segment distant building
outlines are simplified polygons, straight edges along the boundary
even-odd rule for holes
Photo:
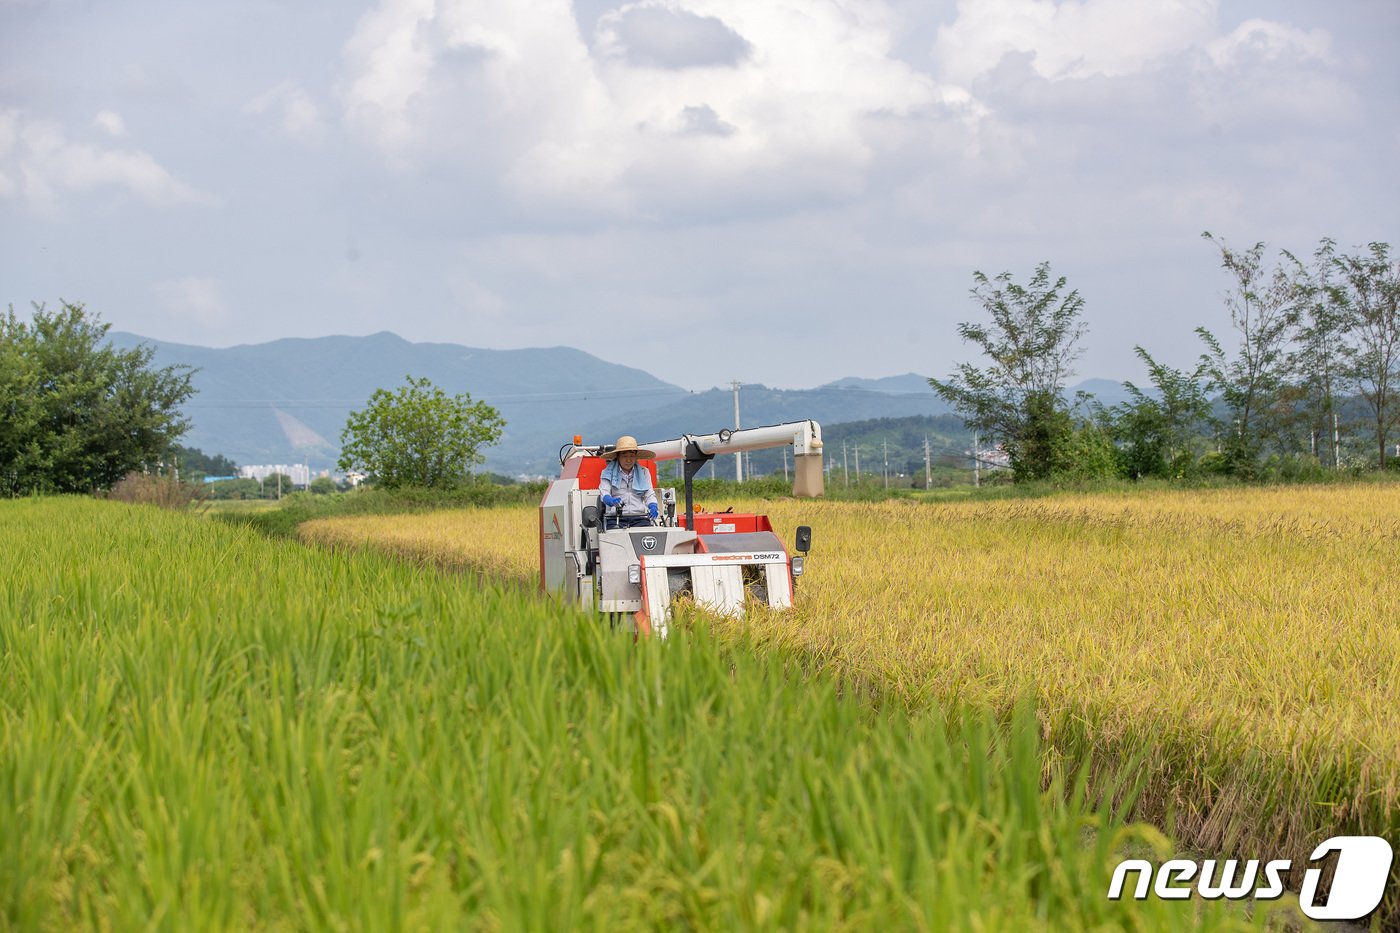
[[[304,464],[277,464],[273,465],[255,465],[239,467],[239,477],[253,479],[260,482],[275,473],[280,473],[291,478],[292,484],[296,486],[307,487],[310,482],[310,469]]]
[[[973,456],[979,460],[983,468],[990,469],[1009,469],[1011,465],[1011,457],[1002,444],[998,444],[994,447],[979,449],[973,452]]]

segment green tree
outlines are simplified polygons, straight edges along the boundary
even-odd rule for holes
[[[189,448],[178,444],[173,446],[170,452],[171,459],[178,467],[182,477],[209,476],[233,476],[237,474],[237,465],[230,459],[220,454],[209,455],[197,448]]]
[[[496,409],[482,402],[473,402],[467,393],[450,396],[426,379],[407,376],[407,384],[391,393],[383,389],[375,390],[364,410],[351,413],[342,436],[342,453],[337,464],[341,470],[367,473],[375,483],[386,488],[406,487],[443,488],[459,484],[470,476],[471,469],[485,460],[481,451],[497,441],[505,424]]]
[[[265,499],[278,499],[293,492],[295,488],[292,477],[287,474],[279,472],[271,472],[260,481],[261,497]]]
[[[1380,468],[1386,467],[1390,433],[1400,421],[1400,323],[1400,259],[1391,256],[1389,243],[1371,243],[1367,253],[1339,257],[1335,264],[1340,280],[1333,292],[1337,299],[1347,310],[1351,342],[1346,355],[1345,373],[1370,412]]]
[[[1062,466],[1076,430],[1064,397],[1064,381],[1073,374],[1071,367],[1080,352],[1077,345],[1086,328],[1079,319],[1084,303],[1077,290],[1065,292],[1066,278],[1051,279],[1049,262],[1040,263],[1027,286],[1016,284],[1008,271],[990,279],[978,270],[971,294],[991,318],[990,324],[962,323],[957,328],[964,342],[976,343],[991,363],[985,369],[963,362],[948,380],[929,379],[930,386],[960,414],[969,428],[1006,446],[1017,481],[1048,478]]]
[[[328,476],[319,476],[311,480],[308,489],[312,494],[319,495],[334,493],[338,491],[336,481]]]
[[[1298,320],[1290,366],[1296,383],[1294,390],[1300,420],[1308,434],[1308,450],[1331,467],[1338,466],[1338,452],[1334,444],[1319,440],[1333,437],[1340,421],[1340,394],[1344,389],[1347,338],[1352,318],[1345,290],[1338,279],[1339,260],[1333,239],[1323,239],[1314,253],[1311,268],[1300,264]]]
[[[1282,402],[1289,369],[1288,349],[1303,297],[1298,262],[1285,254],[1289,262],[1267,269],[1264,258],[1265,243],[1257,243],[1249,250],[1235,250],[1206,231],[1202,236],[1218,246],[1222,265],[1232,279],[1232,289],[1224,294],[1232,324],[1239,336],[1238,352],[1231,358],[1218,338],[1203,326],[1196,331],[1208,349],[1201,361],[1228,408],[1230,419],[1221,448],[1230,472],[1249,479],[1256,475],[1259,457],[1268,441],[1278,439],[1286,413]]]
[[[1123,444],[1121,452],[1124,471],[1129,478],[1138,479],[1146,476],[1179,477],[1191,470],[1195,457],[1193,442],[1201,428],[1211,423],[1211,405],[1207,393],[1208,375],[1204,361],[1192,371],[1177,370],[1157,361],[1141,346],[1135,346],[1135,353],[1147,367],[1155,393],[1144,392],[1131,382],[1124,382],[1131,398],[1110,411],[1111,430],[1115,439]]]
[[[1090,420],[1084,420],[1075,428],[1064,446],[1060,448],[1054,474],[1058,478],[1079,481],[1093,481],[1117,478],[1122,475],[1121,453],[1115,445],[1111,431],[1105,427]]]
[[[53,313],[37,303],[30,323],[19,319],[12,306],[0,321],[0,470],[0,489],[11,494],[34,492],[85,492],[108,488],[128,473],[160,462],[188,425],[178,410],[193,394],[189,367],[152,368],[153,349],[145,346],[117,351],[105,342],[110,325],[103,324],[80,305],[65,302]]]
[[[240,478],[215,481],[207,485],[207,490],[209,498],[217,500],[233,500],[258,499],[262,497],[262,490],[258,481],[250,478]]]

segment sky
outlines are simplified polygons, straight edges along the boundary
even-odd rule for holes
[[[1377,240],[1400,244],[1400,4],[1387,0],[722,0],[379,0],[0,0],[0,307],[78,301],[115,329],[203,347],[390,330],[410,340],[495,348],[571,346],[696,390],[738,381],[801,389],[847,376],[946,375],[977,351],[957,338],[957,323],[984,318],[970,294],[975,270],[1026,281],[1043,260],[1085,299],[1080,377],[1143,380],[1134,345],[1177,367],[1200,354],[1195,327],[1229,331],[1220,254],[1203,230],[1241,248],[1261,241],[1306,257],[1327,236],[1349,250]]]

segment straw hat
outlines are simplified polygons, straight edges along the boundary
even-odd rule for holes
[[[603,454],[604,460],[612,460],[622,453],[631,452],[636,453],[639,460],[654,459],[655,455],[652,451],[638,448],[636,438],[627,434],[619,437],[613,449]]]

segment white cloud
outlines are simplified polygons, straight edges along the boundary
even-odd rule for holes
[[[1209,43],[1207,51],[1212,62],[1222,69],[1263,61],[1276,61],[1282,59],[1301,61],[1312,60],[1325,61],[1330,54],[1331,38],[1325,31],[1317,29],[1305,32],[1289,25],[1252,18],[1242,23],[1232,32]]]
[[[289,81],[285,81],[273,87],[248,103],[243,111],[254,116],[272,116],[283,133],[292,138],[304,142],[313,142],[319,139],[325,127],[319,108],[307,92],[301,87]]]
[[[34,118],[21,111],[11,109],[0,112],[0,178],[11,179],[8,184],[0,183],[0,196],[23,196],[36,207],[51,208],[62,192],[83,193],[109,187],[122,188],[146,201],[162,205],[207,201],[208,196],[177,179],[147,152],[131,148],[110,148],[69,141],[60,126],[52,121]],[[106,121],[101,128],[111,133],[110,121]],[[106,114],[116,119],[118,127],[121,119],[114,114]],[[13,177],[23,178],[22,183],[13,183]]]
[[[1323,29],[1305,31],[1283,23],[1260,19],[1247,19],[1226,36],[1219,33],[1218,0],[959,0],[955,22],[940,28],[933,52],[942,77],[965,87],[997,67],[1007,54],[1025,54],[1035,74],[1047,80],[1082,79],[1096,76],[1119,77],[1147,72],[1186,52],[1203,52],[1214,67],[1223,68],[1271,60],[1306,61],[1327,59],[1332,39]]]
[[[506,192],[524,204],[552,211],[567,204],[618,216],[651,216],[678,202],[709,201],[717,191],[741,203],[777,194],[849,195],[861,190],[884,130],[874,124],[968,102],[890,55],[893,27],[884,4],[875,0],[776,0],[758,5],[742,0],[659,0],[629,5],[601,19],[593,50],[585,41],[566,0],[502,0],[491,5],[454,0],[386,0],[362,20],[345,49],[346,77],[341,89],[347,121],[401,169],[437,160],[502,178]]]
[[[93,121],[93,125],[114,137],[122,137],[125,133],[124,121],[118,113],[109,110],[105,110],[98,113]]]
[[[432,70],[434,58],[429,35],[435,14],[433,0],[392,0],[381,4],[363,17],[344,50],[352,75],[343,96],[350,124],[368,133],[380,145],[390,150],[408,142],[411,130],[407,110],[410,99],[422,90]]]
[[[221,293],[219,284],[214,278],[190,276],[158,282],[153,289],[160,306],[178,326],[189,332],[212,331],[220,329],[230,321],[229,311]]]
[[[19,111],[12,109],[0,109],[0,160],[8,157],[15,149],[19,134]]]
[[[466,319],[473,321],[476,326],[486,323],[495,328],[507,324],[512,320],[511,305],[506,297],[472,277],[462,270],[456,269],[447,275],[447,285],[454,300],[453,304]]]
[[[1120,76],[1141,72],[1163,58],[1207,42],[1214,36],[1217,0],[1071,0],[959,0],[957,20],[939,30],[933,53],[943,77],[967,87],[979,76],[994,69],[1007,53],[1029,53],[1034,71],[1045,79],[1081,78],[1095,75]]]

